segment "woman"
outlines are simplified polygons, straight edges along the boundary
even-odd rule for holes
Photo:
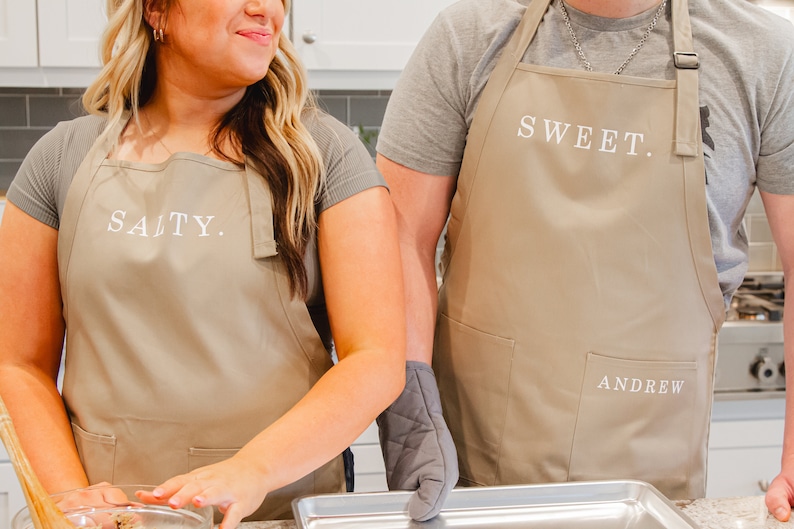
[[[55,127],[29,154],[11,188],[0,234],[0,388],[24,445],[44,486],[52,493],[98,483],[162,483],[153,494],[173,506],[214,504],[225,514],[221,529],[230,529],[253,512],[258,520],[290,516],[290,500],[300,495],[344,490],[341,452],[395,399],[404,385],[404,310],[395,223],[388,193],[367,152],[348,129],[312,106],[294,50],[281,32],[289,2],[280,0],[109,0],[102,71],[83,98],[90,115]],[[55,387],[65,335],[63,400]],[[330,330],[339,361],[332,368]]]

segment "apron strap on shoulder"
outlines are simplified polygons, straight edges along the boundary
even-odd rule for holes
[[[263,259],[277,255],[277,244],[275,240],[272,204],[272,198],[269,187],[263,177],[256,173],[247,162],[245,168],[245,173],[251,218],[252,238],[252,250],[254,259]]]
[[[673,57],[676,68],[676,86],[675,133],[673,149],[675,155],[689,157],[698,157],[701,148],[700,132],[700,111],[699,107],[698,78],[699,59],[694,50],[693,40],[687,0],[672,0],[672,26],[675,52]]]

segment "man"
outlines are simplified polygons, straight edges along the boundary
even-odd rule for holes
[[[794,261],[794,30],[788,22],[742,0],[510,0],[461,0],[444,11],[422,39],[391,97],[378,144],[378,164],[389,184],[399,217],[409,325],[409,358],[434,365],[445,416],[458,451],[461,485],[478,485],[632,478],[650,482],[672,499],[703,497],[716,341],[728,301],[747,270],[748,246],[741,220],[752,192],[759,187],[787,278]],[[779,519],[787,519],[794,491],[794,463],[784,458],[783,471],[769,489],[767,504]],[[434,247],[449,215],[441,291],[435,290]],[[791,336],[794,311],[784,321]]]

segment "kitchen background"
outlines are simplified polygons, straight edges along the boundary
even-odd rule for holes
[[[101,10],[104,0],[0,0],[0,219],[5,205],[4,194],[29,148],[57,122],[81,115],[80,95],[97,71],[96,41],[104,20]],[[311,75],[309,81],[324,109],[356,131],[373,154],[386,104],[399,72],[421,34],[438,11],[455,0],[295,0],[288,30]],[[730,344],[721,334],[721,358],[736,356],[743,389],[716,394],[710,441],[707,496],[715,497],[759,495],[779,469],[783,430],[784,394],[776,358],[770,352],[782,351],[782,332],[779,323],[768,328],[781,335],[771,341],[748,337],[744,330],[757,331],[764,328],[763,322],[738,322]],[[779,274],[781,266],[759,197],[755,194],[747,210],[745,225],[750,242],[750,272]],[[376,431],[373,425],[355,442],[356,491],[385,490],[385,477]],[[8,529],[11,516],[25,504],[12,466],[0,446],[0,529]],[[749,0],[790,19],[794,19],[794,0]],[[743,359],[749,349],[750,360]]]

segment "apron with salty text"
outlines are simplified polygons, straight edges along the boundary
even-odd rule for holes
[[[697,72],[686,0],[672,1],[677,80],[656,80],[538,66],[519,62],[551,1],[533,0],[483,91],[468,139],[449,222],[434,357],[446,416],[459,452],[462,485],[487,485],[611,479],[637,479],[649,482],[671,498],[703,497],[717,333],[725,314],[711,248],[705,191],[705,174],[700,143]]]
[[[78,170],[69,190],[59,234],[59,267],[67,326],[64,394],[80,456],[91,483],[106,481],[116,484],[158,484],[169,478],[230,457],[244,444],[290,409],[332,365],[303,300],[291,297],[285,267],[276,252],[270,194],[265,180],[248,168],[192,154],[178,153],[162,164],[133,163],[106,159],[112,141],[120,132],[123,123],[104,140],[97,141]],[[340,456],[313,473],[268,495],[254,519],[291,518],[291,499],[306,494],[345,491],[342,461]]]

